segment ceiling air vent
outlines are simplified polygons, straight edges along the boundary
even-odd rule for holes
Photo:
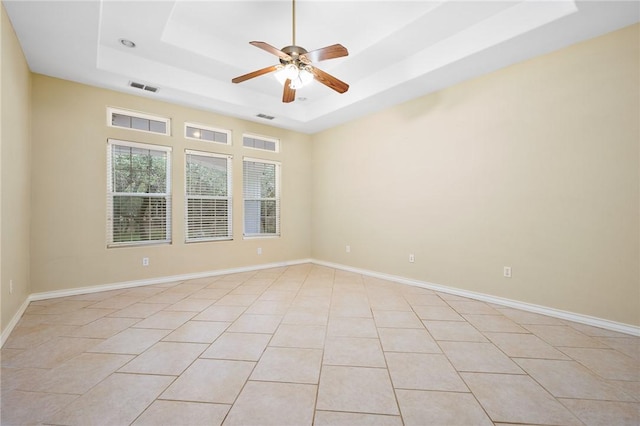
[[[268,115],[260,113],[261,114],[257,114],[257,117],[262,118],[268,120],[272,120],[276,117]]]
[[[159,90],[158,88],[131,81],[130,83],[129,81],[129,86],[135,88],[155,93]]]

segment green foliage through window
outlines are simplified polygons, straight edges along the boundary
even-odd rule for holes
[[[110,245],[150,242],[170,242],[170,224],[169,151],[165,149],[156,149],[139,144],[133,144],[117,141],[109,141],[109,199]]]
[[[244,200],[244,219],[245,235],[251,236],[268,235],[279,235],[279,223],[280,215],[279,206],[280,202],[279,195],[279,164],[255,161],[244,161],[244,168],[243,172],[244,180],[243,186]]]
[[[231,218],[231,162],[229,157],[193,151],[187,151],[186,158],[186,192],[187,204],[186,208],[187,226],[187,241],[198,241],[220,239],[230,239],[232,235]]]

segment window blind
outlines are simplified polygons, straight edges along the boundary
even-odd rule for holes
[[[280,163],[245,158],[243,162],[243,187],[244,209],[244,236],[280,236]]]
[[[232,157],[202,152],[186,150],[186,157],[185,179],[186,185],[186,242],[232,239],[232,184],[231,163]]]
[[[167,243],[171,241],[171,231],[170,148],[115,140],[109,140],[107,160],[107,232],[108,246],[113,246],[158,243]]]

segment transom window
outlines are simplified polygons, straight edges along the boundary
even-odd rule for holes
[[[264,151],[279,152],[279,140],[274,138],[249,134],[243,134],[243,146],[249,148],[262,150]]]
[[[171,148],[162,146],[137,143],[110,139],[108,143],[107,160],[107,242],[108,247],[171,242],[171,184],[170,180]]]
[[[168,118],[132,111],[109,107],[107,110],[107,124],[111,127],[117,127],[157,134],[168,135],[170,134],[170,119]]]
[[[231,131],[207,126],[199,124],[189,123],[185,123],[185,138],[225,144],[231,144]]]

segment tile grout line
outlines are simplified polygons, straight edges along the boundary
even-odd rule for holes
[[[320,391],[320,387],[324,365],[324,361],[326,342],[328,337],[328,333],[329,323],[331,315],[331,308],[333,300],[335,293],[335,270],[332,270],[331,287],[331,293],[329,301],[329,306],[327,312],[327,318],[326,322],[324,326],[324,336],[320,366],[318,374],[318,382],[316,394],[313,407],[312,420],[312,425],[314,425],[316,421],[316,417],[318,410],[317,404],[319,399]]]

